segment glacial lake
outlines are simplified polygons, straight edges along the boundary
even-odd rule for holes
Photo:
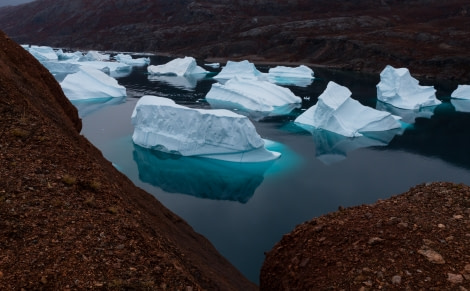
[[[134,145],[131,139],[133,128],[130,117],[138,98],[144,95],[155,95],[170,98],[183,105],[196,108],[211,108],[204,98],[215,80],[211,78],[219,70],[201,65],[214,72],[202,79],[167,77],[149,78],[144,67],[133,69],[131,73],[116,77],[119,83],[127,87],[128,98],[82,102],[75,102],[83,121],[82,133],[103,152],[104,156],[137,185],[152,194],[167,207],[187,221],[196,231],[207,237],[222,254],[249,279],[257,284],[264,256],[282,237],[300,223],[344,207],[372,203],[406,191],[414,185],[436,181],[448,181],[470,185],[470,112],[470,101],[457,101],[448,99],[458,83],[421,83],[421,85],[435,85],[441,105],[418,112],[399,112],[376,101],[376,85],[379,81],[379,76],[314,68],[315,78],[311,84],[285,85],[303,100],[302,106],[281,117],[267,117],[253,116],[253,123],[261,137],[271,141],[269,148],[282,153],[282,157],[274,162],[258,164],[236,164],[205,159],[171,156],[146,150]],[[365,105],[395,111],[414,122],[399,134],[389,133],[372,138],[345,138],[322,131],[309,132],[293,124],[294,118],[315,103],[330,80],[347,87],[353,92],[352,97]],[[163,64],[171,58],[152,56],[152,65]],[[269,65],[258,66],[259,71],[267,72]]]

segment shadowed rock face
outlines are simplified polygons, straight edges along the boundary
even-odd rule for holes
[[[439,1],[435,0],[417,0],[413,1],[391,0],[376,1],[370,0],[351,1],[327,0],[230,1],[224,0],[193,1],[185,0],[168,1],[164,0],[86,0],[78,1],[56,0],[39,0],[31,4],[0,9],[0,26],[17,41],[23,43],[33,43],[65,47],[128,51],[149,51],[208,58],[240,59],[245,58],[255,61],[284,62],[296,62],[332,66],[346,69],[379,72],[388,64],[398,67],[409,66],[414,74],[442,79],[470,80],[470,54],[467,49],[470,42],[468,27],[470,27],[470,4],[464,0]]]

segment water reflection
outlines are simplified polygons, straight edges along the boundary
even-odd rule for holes
[[[470,100],[464,99],[451,99],[451,103],[454,107],[456,112],[470,112]]]
[[[148,75],[148,80],[152,82],[159,82],[177,88],[189,91],[194,91],[199,81],[205,78],[207,76],[204,74],[194,74],[190,75],[181,76],[171,75]]]
[[[360,148],[363,148],[377,146],[387,146],[390,142],[397,134],[402,134],[404,129],[400,128],[386,131],[363,133],[363,136],[355,137],[348,137],[322,129],[318,129],[310,126],[299,124],[296,125],[311,133],[314,140],[316,153],[315,157],[326,165],[332,165],[346,159],[348,153]]]
[[[269,76],[268,74],[268,77],[269,81],[278,85],[284,86],[288,86],[307,87],[311,85],[314,79],[312,78],[293,78],[274,76]]]
[[[71,102],[78,110],[79,116],[82,118],[91,114],[107,106],[120,104],[125,102],[126,96],[116,97],[98,98],[78,100],[72,100]]]
[[[416,118],[430,118],[434,115],[434,111],[437,106],[433,106],[423,107],[415,110],[409,109],[404,109],[398,108],[390,104],[382,102],[377,100],[376,109],[381,111],[385,111],[397,116],[400,116],[402,121],[406,123],[411,124],[415,123]]]
[[[134,145],[133,158],[137,165],[139,174],[139,179],[144,182],[148,183],[170,193],[180,193],[202,198],[217,200],[228,200],[246,203],[253,195],[255,191],[264,179],[264,174],[272,165],[274,161],[259,163],[236,163],[204,158],[179,156],[151,150]]]

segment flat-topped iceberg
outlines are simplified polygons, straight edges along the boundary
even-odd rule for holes
[[[144,66],[150,64],[150,58],[146,57],[138,58],[133,59],[131,55],[123,54],[118,54],[114,57],[118,62],[123,63],[132,66]]]
[[[225,84],[214,83],[206,96],[206,100],[212,105],[215,105],[219,107],[225,104],[225,108],[237,109],[250,112],[250,111],[259,112],[273,112],[278,108],[293,104],[299,104],[302,102],[301,98],[295,95],[288,89],[266,81],[264,81],[234,77],[226,82]]]
[[[228,110],[216,110],[194,109],[178,105],[173,100],[155,96],[142,96],[137,103],[131,117],[134,130],[132,138],[135,144],[145,148],[187,156],[197,156],[236,162],[259,162],[277,159],[281,154],[269,151],[264,147],[265,143],[256,131],[254,126],[247,117],[235,113]]]
[[[384,131],[402,127],[398,121],[399,117],[396,117],[389,113],[376,110],[372,108],[362,105],[358,101],[351,98],[351,91],[347,88],[330,81],[327,86],[324,92],[319,96],[317,104],[311,107],[295,119],[296,123],[324,129],[344,136],[353,137],[361,136],[367,132]]]
[[[119,97],[126,96],[126,87],[119,85],[117,81],[103,72],[99,70],[85,66],[82,66],[78,72],[66,76],[60,84],[65,95],[71,100],[91,99],[100,98]]]
[[[159,65],[151,65],[147,67],[148,73],[156,75],[172,75],[181,76],[195,74],[204,74],[209,72],[197,65],[196,60],[192,57],[187,57],[182,58],[178,58],[171,61],[165,64]]]
[[[391,66],[387,65],[380,75],[380,81],[377,86],[377,98],[381,101],[403,109],[418,109],[421,107],[432,106],[441,104],[441,102],[437,99],[435,94],[436,90],[431,86],[420,86],[419,81],[412,77],[407,68],[399,68],[397,69]]]
[[[219,81],[224,82],[235,77],[254,79],[257,79],[264,74],[257,70],[254,64],[246,60],[238,62],[232,61],[228,61],[222,69],[214,78]]]
[[[302,66],[294,67],[278,66],[269,69],[267,77],[269,81],[280,85],[292,85],[300,87],[307,87],[312,83],[314,78],[314,74],[313,70],[308,67],[304,65],[300,65]]]
[[[41,62],[48,61],[57,61],[58,57],[56,53],[51,47],[45,46],[38,46],[34,45],[29,47],[28,46],[24,46],[24,48],[38,60]]]
[[[458,87],[452,92],[451,97],[451,98],[462,99],[469,99],[470,101],[470,85],[458,85]]]

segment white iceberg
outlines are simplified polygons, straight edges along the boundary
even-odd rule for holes
[[[82,66],[78,72],[66,76],[60,84],[66,97],[71,100],[91,99],[115,97],[119,97],[126,96],[126,88],[118,84],[118,82],[113,78],[101,71],[90,67]]]
[[[132,71],[132,66],[122,63],[118,62],[102,61],[81,61],[79,62],[72,62],[72,63],[80,65],[82,67],[88,67],[96,69],[101,71],[115,78],[119,77],[123,77],[129,75]]]
[[[331,131],[347,137],[354,137],[361,136],[366,132],[384,131],[402,127],[398,121],[399,117],[396,117],[387,112],[379,111],[361,104],[358,101],[351,98],[351,91],[347,88],[330,81],[327,86],[324,92],[319,96],[317,104],[311,107],[295,119],[296,123],[302,124]]]
[[[171,75],[182,76],[194,74],[204,74],[209,72],[197,65],[196,60],[192,57],[185,57],[183,58],[178,58],[171,61],[165,64],[159,65],[151,65],[147,67],[148,73],[156,75]]]
[[[143,96],[138,101],[132,114],[132,122],[134,126],[134,132],[132,138],[135,144],[145,148],[187,156],[197,156],[236,162],[259,162],[277,159],[281,153],[268,151],[264,146],[265,142],[256,131],[254,126],[247,117],[225,110],[215,110],[193,109],[176,104],[173,100],[155,96]]]
[[[431,86],[420,86],[419,81],[412,77],[407,68],[399,68],[397,69],[391,66],[387,65],[380,75],[380,81],[377,86],[377,98],[381,101],[403,109],[418,109],[421,107],[432,106],[441,104],[441,102],[437,99],[435,94],[436,90]]]
[[[214,83],[206,96],[206,100],[211,104],[224,103],[230,105],[234,109],[238,109],[246,111],[265,112],[271,112],[276,110],[276,108],[285,106],[291,104],[299,104],[303,101],[301,98],[295,95],[288,89],[266,81],[247,79],[238,77],[234,77],[226,82],[225,84]]]
[[[235,77],[245,78],[252,79],[257,79],[264,74],[257,70],[254,64],[246,60],[238,62],[232,61],[228,61],[222,69],[214,78],[215,79],[222,82],[226,81]]]
[[[308,67],[304,65],[303,65],[296,67],[278,66],[269,69],[268,73],[268,77],[272,77],[293,78],[301,78],[312,79],[314,78],[314,74],[313,70]]]
[[[78,61],[83,55],[80,51],[72,52],[65,52],[61,49],[60,49],[56,51],[56,52],[59,61]]]
[[[205,64],[205,66],[213,68],[215,68],[215,69],[220,67],[220,63],[209,63]]]
[[[51,47],[45,46],[36,46],[34,45],[32,46],[24,48],[31,54],[39,61],[41,62],[48,61],[58,61],[58,57],[56,53]]]
[[[92,61],[109,61],[110,59],[110,55],[108,54],[104,54],[100,53],[97,51],[89,51],[89,52],[80,58],[79,61],[85,62]]]
[[[138,58],[133,59],[131,55],[123,54],[118,54],[114,57],[118,62],[123,63],[132,66],[144,66],[149,64],[150,62],[150,58],[146,57]]]
[[[451,97],[451,98],[462,99],[470,99],[470,85],[458,85],[458,87],[452,92]]]

